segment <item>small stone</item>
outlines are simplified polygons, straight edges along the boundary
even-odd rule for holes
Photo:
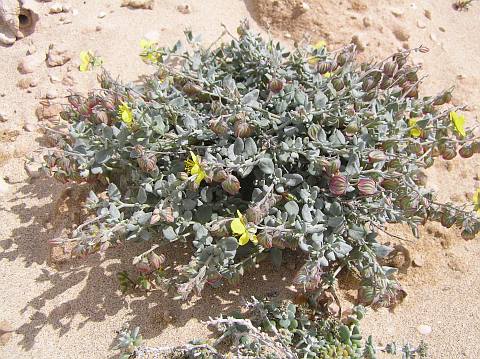
[[[49,76],[50,81],[52,84],[59,83],[63,80],[58,76],[54,74],[53,74]]]
[[[46,91],[45,96],[46,99],[54,99],[58,97],[58,92],[54,89],[50,89]]]
[[[368,9],[368,7],[366,3],[362,0],[352,0],[351,2],[351,6],[354,11],[364,11]]]
[[[95,29],[96,32],[98,32],[102,31],[102,26],[101,25],[97,25]]]
[[[49,13],[51,14],[55,14],[62,13],[63,11],[63,5],[59,3],[52,3],[49,8]]]
[[[417,19],[417,27],[421,29],[425,29],[426,27],[425,23],[419,19],[418,21]]]
[[[430,10],[426,9],[424,11],[424,15],[427,19],[431,20],[431,14]]]
[[[355,44],[358,50],[359,51],[361,52],[365,50],[365,46],[363,42],[358,35],[354,35],[351,40],[351,43]]]
[[[69,4],[63,4],[62,7],[63,12],[67,13],[72,11],[72,6]]]
[[[41,165],[30,162],[31,163],[26,163],[24,164],[24,168],[27,174],[30,178],[35,179],[41,177],[42,173],[41,172]]]
[[[20,73],[24,74],[33,73],[43,62],[45,58],[44,56],[34,54],[36,55],[33,55],[27,56],[21,59],[17,67],[17,69]]]
[[[437,36],[433,33],[430,34],[430,39],[435,42],[438,42],[438,40]]]
[[[372,24],[371,18],[367,16],[363,18],[363,24],[365,28],[366,26],[366,28],[371,26]]]
[[[143,9],[153,9],[154,4],[154,0],[122,0],[122,2],[121,6],[123,7],[125,6],[138,9],[142,8]]]
[[[106,12],[100,12],[97,17],[101,19],[106,17],[107,13],[106,15]]]
[[[11,340],[14,329],[10,323],[6,321],[0,321],[0,346],[4,346],[5,345]],[[0,195],[2,192],[2,185],[3,179],[0,179]]]
[[[32,78],[30,82],[30,87],[33,88],[38,86],[39,82],[40,81],[36,78]]]
[[[35,132],[37,129],[37,124],[32,121],[25,121],[23,128],[26,132]]]
[[[404,13],[403,9],[398,8],[394,8],[390,10],[392,14],[396,17],[401,17],[405,14]]]
[[[73,16],[77,16],[79,13],[80,12],[76,9],[74,9],[73,8],[72,13]]]
[[[187,14],[191,13],[191,9],[189,5],[187,4],[183,4],[185,5],[181,5],[177,6],[177,11],[178,11],[183,14]]]
[[[8,121],[8,117],[5,112],[1,111],[0,112],[0,122],[6,122]]]
[[[285,32],[284,35],[285,38],[290,39],[292,38],[292,36],[289,32]]]
[[[421,334],[427,336],[431,334],[432,330],[431,326],[423,324],[422,324],[417,327],[417,331]]]
[[[31,84],[32,79],[29,77],[22,77],[17,83],[17,87],[24,90],[29,88]]]
[[[395,27],[392,32],[397,39],[398,40],[404,42],[402,41],[407,41],[410,37],[410,36],[407,31],[403,28],[399,26]]]
[[[303,12],[307,12],[312,9],[311,8],[310,5],[306,2],[302,2],[300,6],[301,11]]]
[[[10,192],[11,190],[11,185],[5,182],[3,178],[0,178],[0,196],[4,195]],[[0,337],[3,336],[1,330],[1,326],[3,323],[4,322],[0,322]]]
[[[72,57],[71,53],[67,50],[62,48],[60,48],[52,44],[49,48],[47,55],[47,65],[51,67],[61,66],[70,61]]]
[[[419,255],[417,254],[413,256],[412,261],[412,265],[416,267],[423,267],[425,263],[424,259]]]
[[[439,30],[442,32],[446,32],[445,28],[443,27],[439,27]]]
[[[29,46],[26,53],[27,55],[31,55],[35,53],[36,53],[37,49],[35,46],[35,44],[34,46],[33,44]]]
[[[58,104],[54,104],[47,100],[48,101],[42,101],[36,110],[36,115],[39,120],[48,119],[58,116],[62,110],[62,106]]]
[[[405,50],[409,50],[410,48],[409,44],[407,43],[409,42],[403,42],[402,44],[402,48],[407,49]]]
[[[75,79],[70,75],[68,74],[66,74],[62,80],[62,84],[65,86],[70,87],[74,86],[76,83]]]

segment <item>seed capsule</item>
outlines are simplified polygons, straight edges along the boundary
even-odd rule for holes
[[[277,94],[281,92],[284,86],[283,80],[275,78],[271,80],[269,84],[269,88],[272,93]]]
[[[361,195],[366,195],[366,196],[375,194],[377,191],[376,187],[376,183],[373,179],[369,178],[363,178],[359,180],[357,187]]]
[[[157,166],[157,159],[154,153],[146,153],[137,159],[137,162],[141,170],[147,173],[151,173],[155,171],[158,167]]]
[[[340,196],[345,194],[348,187],[348,181],[345,175],[334,175],[330,180],[329,185],[329,189],[332,194],[336,196]]]
[[[229,129],[228,125],[225,120],[221,119],[216,119],[218,120],[211,120],[209,123],[210,128],[213,132],[219,136],[223,136],[229,133]]]
[[[345,86],[344,81],[341,79],[337,78],[332,81],[332,84],[335,90],[338,91],[342,90]]]
[[[234,133],[236,137],[244,138],[249,137],[253,134],[253,127],[248,124],[245,120],[237,120],[234,125]]]
[[[239,191],[240,189],[240,183],[239,181],[235,176],[230,174],[222,183],[222,188],[228,193],[232,195],[236,195]]]
[[[371,78],[367,78],[369,79],[365,79],[362,84],[362,89],[366,92],[367,92],[374,88],[377,84],[375,80]]]
[[[381,187],[382,187],[388,190],[394,190],[398,188],[399,184],[398,180],[386,178],[388,179],[385,179],[380,183]]]
[[[474,152],[473,146],[469,144],[466,144],[460,148],[459,153],[462,158],[469,158],[473,156]]]
[[[442,152],[442,158],[445,160],[451,160],[456,157],[457,153],[455,149],[452,147],[446,147]]]
[[[383,69],[383,73],[389,77],[393,77],[397,70],[398,66],[396,62],[390,61],[385,63]]]
[[[221,168],[218,168],[214,170],[212,180],[215,182],[222,182],[227,179],[228,175],[225,170]]]
[[[322,62],[317,65],[317,71],[322,75],[330,71],[331,69],[331,64],[328,62]]]
[[[347,61],[347,57],[346,53],[343,52],[341,53],[337,56],[336,60],[338,64],[338,65],[343,66],[344,66]]]

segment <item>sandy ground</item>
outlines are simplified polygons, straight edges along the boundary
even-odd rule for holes
[[[15,330],[11,339],[0,351],[0,358],[104,358],[113,356],[112,345],[117,332],[125,321],[140,326],[149,345],[179,344],[194,338],[206,336],[209,332],[201,322],[221,311],[226,312],[237,307],[241,297],[262,296],[278,291],[281,296],[291,296],[291,270],[276,272],[263,268],[247,275],[239,287],[205,291],[203,299],[181,304],[156,293],[145,296],[122,296],[118,289],[115,274],[130,263],[132,248],[115,248],[103,262],[98,257],[52,264],[47,242],[76,219],[64,213],[69,204],[78,202],[75,192],[45,177],[29,178],[24,169],[24,160],[43,144],[41,131],[24,131],[24,122],[38,126],[34,112],[40,99],[54,87],[60,95],[55,101],[61,102],[69,87],[49,80],[70,75],[74,80],[73,88],[81,92],[96,86],[95,73],[80,74],[76,68],[78,55],[82,50],[93,49],[104,59],[106,68],[126,81],[135,81],[138,75],[154,71],[138,58],[140,39],[146,34],[157,31],[160,44],[171,44],[182,36],[183,28],[188,27],[201,34],[207,44],[221,33],[221,23],[234,30],[242,18],[248,18],[254,28],[265,32],[266,25],[274,36],[289,43],[309,35],[311,40],[326,39],[331,49],[349,42],[354,34],[365,48],[362,57],[385,57],[399,47],[425,45],[432,49],[428,54],[414,55],[414,61],[422,63],[429,76],[423,89],[426,94],[456,85],[454,103],[471,103],[467,116],[472,124],[478,121],[480,97],[480,4],[475,3],[468,12],[457,12],[452,9],[450,0],[395,1],[357,0],[346,1],[312,0],[299,12],[300,1],[288,0],[269,1],[211,0],[194,1],[158,0],[153,10],[133,10],[121,7],[118,0],[90,1],[70,0],[78,15],[66,14],[48,15],[49,3],[40,4],[41,18],[35,33],[10,47],[0,47],[0,109],[9,119],[0,125],[0,177],[9,182],[0,186],[8,192],[0,194],[0,217],[3,221],[0,239],[0,319],[9,322]],[[432,358],[477,358],[475,347],[479,344],[480,316],[477,310],[480,303],[480,243],[476,241],[464,242],[455,230],[445,230],[435,225],[426,225],[418,242],[406,242],[413,255],[424,259],[422,268],[412,268],[400,278],[409,295],[394,313],[383,310],[368,315],[363,327],[383,342],[393,339],[418,341],[423,338],[430,344]],[[458,202],[470,201],[473,190],[479,186],[480,166],[479,158],[471,161],[439,162],[429,173],[429,185],[438,190],[440,199]],[[74,54],[73,60],[58,68],[48,68],[43,64],[32,74],[20,76],[16,65],[33,43],[37,55],[45,53],[51,44],[64,47]],[[27,92],[16,87],[21,78],[36,78],[38,85]],[[431,336],[421,337],[415,328],[420,324],[432,325]],[[408,240],[414,240],[402,226],[390,229]],[[192,8],[189,14],[179,13],[177,6],[187,4]],[[165,314],[172,316],[174,321],[165,323]]]

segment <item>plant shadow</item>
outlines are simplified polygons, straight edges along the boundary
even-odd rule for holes
[[[8,211],[18,216],[21,226],[13,230],[8,239],[0,240],[0,261],[22,261],[25,267],[41,265],[41,273],[35,280],[43,290],[32,295],[19,314],[29,317],[15,332],[21,337],[18,343],[27,352],[36,344],[38,334],[45,328],[52,327],[59,338],[92,322],[97,323],[120,317],[128,319],[130,327],[140,326],[143,337],[147,339],[158,337],[167,328],[180,328],[186,326],[193,317],[201,323],[220,314],[227,314],[241,309],[242,298],[259,297],[292,297],[295,291],[291,286],[295,268],[277,270],[271,264],[269,259],[247,272],[237,285],[226,284],[217,289],[206,286],[201,297],[194,297],[188,302],[173,300],[173,293],[155,292],[136,292],[123,295],[119,289],[117,273],[126,270],[132,270],[132,257],[149,249],[153,243],[129,243],[111,248],[103,260],[97,254],[84,258],[53,261],[49,240],[63,234],[81,221],[80,203],[87,190],[84,186],[60,184],[51,179],[42,177],[23,184],[14,198],[0,205],[0,210]],[[184,245],[178,244],[175,248],[168,251],[175,254],[167,259],[177,264],[188,263],[192,251]],[[291,252],[285,254],[288,262],[295,262],[297,255]],[[165,323],[162,319],[167,308],[172,321]],[[36,203],[26,207],[25,202]],[[119,321],[118,330],[123,325]]]

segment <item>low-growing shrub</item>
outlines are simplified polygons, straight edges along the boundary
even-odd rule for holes
[[[288,301],[280,302],[253,299],[246,304],[246,313],[218,317],[206,322],[217,330],[217,335],[208,340],[195,340],[187,345],[163,347],[147,347],[141,346],[138,327],[131,331],[126,329],[121,332],[119,338],[119,348],[123,350],[125,359],[130,358],[154,357],[159,358],[203,358],[208,359],[241,358],[290,359],[305,358],[331,359],[335,358],[366,359],[376,359],[378,353],[385,353],[406,359],[427,358],[427,346],[422,341],[417,347],[407,344],[400,346],[393,342],[381,347],[375,345],[371,336],[365,339],[361,335],[360,323],[365,313],[365,308],[361,306],[354,307],[351,313],[341,320],[325,316],[320,312],[307,305],[299,305]]]
[[[138,85],[128,85],[112,79],[105,71],[99,77],[101,88],[85,96],[73,95],[61,117],[69,123],[69,134],[57,136],[57,146],[45,159],[47,169],[59,180],[97,183],[97,190],[90,193],[85,205],[95,214],[73,232],[72,239],[56,238],[53,243],[77,242],[73,253],[78,256],[104,251],[118,241],[151,241],[155,246],[148,252],[135,256],[136,278],[125,272],[120,274],[121,287],[176,287],[183,299],[193,292],[200,293],[206,284],[217,286],[225,280],[236,281],[251,267],[269,255],[274,266],[281,266],[283,251],[302,251],[306,260],[295,279],[296,284],[311,293],[332,289],[341,270],[352,271],[361,281],[361,296],[363,303],[377,306],[393,304],[404,293],[394,277],[395,269],[382,265],[381,259],[393,250],[375,239],[386,223],[407,223],[416,235],[419,226],[427,221],[437,221],[447,227],[458,226],[464,238],[471,239],[480,231],[480,223],[471,206],[458,207],[436,201],[434,192],[425,187],[423,168],[431,167],[436,159],[450,160],[459,155],[465,159],[480,151],[480,143],[464,125],[465,119],[458,108],[450,106],[451,92],[445,91],[436,96],[420,97],[418,67],[408,64],[408,55],[413,51],[428,51],[424,47],[396,53],[382,61],[360,64],[355,61],[355,49],[351,46],[329,53],[323,43],[296,47],[291,51],[283,49],[279,44],[251,33],[244,23],[229,42],[204,48],[187,30],[187,50],[179,43],[169,49],[147,41],[143,41],[142,59],[158,65],[158,71]],[[166,267],[169,259],[162,249],[176,241],[186,242],[192,249],[191,263],[180,268]],[[473,206],[480,208],[478,192]]]

